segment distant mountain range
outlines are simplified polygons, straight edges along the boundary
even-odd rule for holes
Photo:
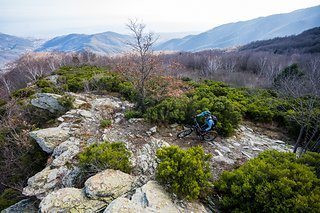
[[[320,53],[320,27],[318,27],[305,31],[299,35],[270,39],[271,40],[256,41],[243,46],[238,49],[241,51],[265,51],[274,53],[279,54],[283,54],[306,53]]]
[[[6,63],[10,61],[12,61],[18,58],[22,54],[28,51],[33,51],[38,42],[38,40],[34,40],[22,38],[14,36],[1,33],[0,34],[0,66],[2,66]]]
[[[174,33],[160,34],[160,38],[154,50],[165,51],[197,51],[216,48],[226,48],[243,45],[256,41],[299,34],[304,31],[312,28],[320,26],[320,6],[303,9],[284,14],[273,15],[235,23],[231,23],[219,26],[205,32],[195,35],[188,35],[184,37],[185,33]],[[113,32],[105,32],[91,35],[81,34],[72,34],[56,37],[44,43],[39,40],[27,39],[0,33],[0,68],[5,63],[14,60],[27,51],[46,52],[78,52],[86,50],[99,54],[121,53],[129,49],[124,43],[132,38],[128,35],[125,35]],[[183,37],[168,40],[174,36]]]
[[[308,8],[294,11],[290,13],[273,15],[235,23],[231,23],[219,26],[197,35],[192,35],[179,39],[174,39],[157,46],[157,50],[189,51],[196,51],[215,48],[225,48],[247,44],[253,41],[269,39],[277,37],[282,37],[290,35],[298,34],[308,29],[320,26],[320,6]]]
[[[127,49],[125,42],[131,40],[131,36],[120,34],[113,32],[105,32],[103,33],[89,35],[83,34],[71,34],[54,38],[50,40],[45,43],[39,48],[34,51],[39,52],[78,52],[86,50],[92,52],[100,54],[120,53]]]

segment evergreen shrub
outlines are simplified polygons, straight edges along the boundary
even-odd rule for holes
[[[123,142],[103,142],[99,144],[95,143],[85,148],[83,152],[79,154],[79,161],[82,171],[91,173],[94,172],[98,172],[106,169],[110,169],[119,170],[123,172],[130,173],[132,169],[130,161],[129,162],[130,153]]]
[[[188,200],[193,200],[205,195],[212,186],[210,179],[211,179],[211,174],[209,166],[209,162],[211,158],[211,154],[205,154],[203,148],[199,146],[193,147],[184,151],[177,146],[170,146],[157,150],[156,156],[159,160],[159,164],[157,168],[156,177],[159,183],[167,187],[174,193],[183,198],[184,197]]]
[[[223,197],[220,202],[222,209],[228,212],[318,212],[320,208],[320,181],[317,177],[313,169],[303,164],[297,160],[294,153],[287,153],[270,150],[262,153],[256,158],[249,161],[236,170],[229,172],[224,172],[219,181],[214,183],[216,191]]]

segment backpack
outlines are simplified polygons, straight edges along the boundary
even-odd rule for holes
[[[211,115],[211,117],[215,124],[216,125],[218,121],[217,117],[213,115]]]

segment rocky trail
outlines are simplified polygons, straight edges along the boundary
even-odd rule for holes
[[[52,212],[179,212],[211,212],[208,208],[199,203],[190,203],[178,200],[167,193],[154,179],[157,163],[155,157],[156,150],[164,146],[177,145],[182,148],[187,148],[198,145],[203,147],[206,153],[211,153],[213,157],[211,164],[213,177],[217,179],[222,172],[233,168],[254,157],[266,149],[276,149],[280,151],[291,151],[293,147],[280,140],[274,132],[272,137],[262,134],[263,129],[256,126],[251,128],[247,125],[240,126],[233,137],[227,138],[218,137],[212,142],[201,141],[193,134],[183,139],[177,139],[176,134],[184,128],[180,125],[176,124],[168,126],[156,126],[146,122],[142,119],[134,118],[128,120],[124,118],[124,112],[134,106],[130,103],[114,97],[99,96],[92,94],[72,94],[76,99],[74,105],[75,109],[70,110],[57,119],[58,125],[53,127],[30,132],[30,136],[34,138],[43,150],[50,155],[46,168],[29,179],[28,184],[23,190],[23,194],[32,198],[36,197],[40,202],[39,207],[33,205],[34,199],[26,199],[8,208],[3,212],[22,212],[27,209],[31,211]],[[131,175],[122,172],[109,169],[90,177],[84,184],[83,188],[76,188],[76,179],[80,172],[76,156],[87,146],[93,143],[100,142],[105,140],[112,142],[119,141],[124,142],[132,154],[131,161],[134,167]],[[57,109],[57,95],[41,94],[32,103],[37,107],[49,110]],[[100,121],[104,119],[112,119],[112,127],[100,128]]]

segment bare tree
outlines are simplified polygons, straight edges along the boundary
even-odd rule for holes
[[[293,151],[296,152],[300,146],[302,148],[300,152],[304,152],[308,150],[313,150],[310,146],[315,141],[319,144],[320,134],[320,130],[319,109],[320,105],[319,100],[320,96],[319,91],[319,80],[316,84],[313,78],[303,73],[298,69],[297,65],[291,65],[285,69],[282,73],[281,78],[278,78],[276,86],[282,97],[287,100],[287,107],[283,106],[287,112],[289,109],[295,113],[289,113],[289,119],[293,122],[297,123],[300,127],[299,134],[296,141],[295,146]]]
[[[137,66],[138,75],[138,82],[137,87],[139,96],[138,105],[143,112],[145,110],[146,88],[146,82],[152,73],[155,69],[156,60],[153,53],[152,46],[157,40],[152,32],[146,33],[145,30],[146,24],[140,23],[136,20],[129,20],[127,27],[133,34],[133,40],[126,43],[131,47],[132,51],[131,58]]]

